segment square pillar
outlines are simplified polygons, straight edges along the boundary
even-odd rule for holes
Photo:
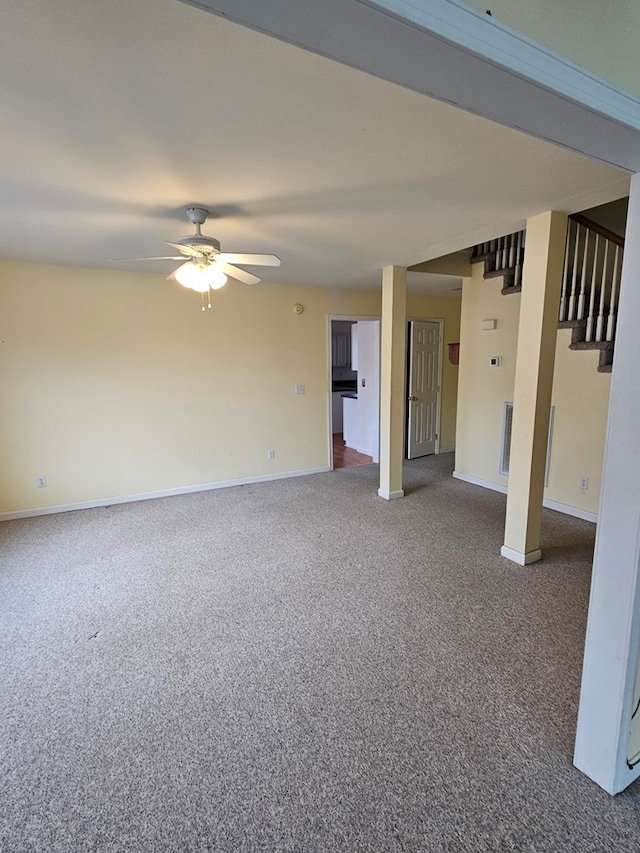
[[[599,513],[593,568],[574,761],[575,765],[609,793],[618,793],[640,776],[640,710],[633,714],[640,695],[639,662],[640,636],[640,342],[638,323],[640,311],[640,174],[632,177],[626,231],[627,235],[621,281]]]
[[[540,539],[546,459],[559,307],[567,226],[567,216],[556,212],[547,212],[528,219],[517,347],[505,536],[501,554],[521,566],[541,559]]]
[[[383,269],[382,282],[380,398],[380,486],[377,494],[388,500],[404,496],[403,481],[405,406],[406,336],[406,267],[390,266]]]

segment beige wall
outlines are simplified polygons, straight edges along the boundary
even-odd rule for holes
[[[568,349],[571,339],[571,330],[558,330],[552,401],[555,411],[549,482],[545,495],[548,499],[597,514],[600,492],[611,375],[596,372],[600,354],[594,351],[575,352]],[[584,492],[579,487],[580,477],[589,477],[589,488]]]
[[[456,446],[456,472],[507,487],[507,478],[499,474],[499,465],[504,401],[512,401],[515,376],[515,360],[520,302],[519,295],[502,296],[503,278],[482,280],[482,264],[475,264],[471,278],[464,280],[461,319],[461,339],[458,396]],[[480,325],[483,319],[496,319],[496,330],[482,331]],[[502,356],[502,367],[494,368],[489,367],[489,358],[495,355]]]
[[[199,297],[160,276],[0,262],[0,512],[11,512],[326,467],[328,463],[328,315],[377,315],[380,309],[380,292],[351,292],[318,288],[270,285],[251,287],[233,283],[213,295],[213,310],[201,312]],[[37,490],[34,479],[44,473],[49,487]],[[305,384],[305,395],[295,395],[295,384]],[[306,309],[299,316],[292,309],[297,301]],[[419,303],[430,317],[435,315],[424,300]],[[275,449],[275,460],[267,460],[268,449]],[[447,429],[453,434],[449,404]]]
[[[483,12],[490,8],[494,19],[522,33],[537,42],[568,58],[618,87],[640,96],[640,55],[637,49],[637,35],[640,30],[640,4],[626,0],[610,0],[604,3],[599,0],[521,0],[465,0],[468,4]]]
[[[502,278],[483,280],[481,265],[474,265],[472,278],[464,280],[461,325],[461,346],[456,447],[456,471],[461,475],[505,487],[509,479],[499,474],[499,468],[504,402],[513,400],[515,359],[520,302],[520,295],[501,296]],[[598,352],[574,352],[568,349],[571,337],[570,330],[558,330],[552,401],[555,410],[548,486],[545,490],[545,499],[596,515],[598,507],[611,375],[597,373]],[[497,318],[496,331],[481,331],[481,319]],[[502,355],[502,367],[496,369],[489,366],[490,355]],[[589,477],[589,488],[585,492],[579,488],[580,477]]]

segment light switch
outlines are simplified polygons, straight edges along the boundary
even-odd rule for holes
[[[305,393],[305,385],[303,384],[296,384],[295,389],[296,396],[297,395],[304,395]]]

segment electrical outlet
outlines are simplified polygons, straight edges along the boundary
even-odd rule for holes
[[[296,396],[297,395],[304,395],[305,393],[305,385],[303,384],[296,384],[295,389]]]
[[[43,488],[47,487],[47,479],[45,475],[38,475],[36,478],[36,484],[37,488]]]
[[[581,477],[579,481],[579,488],[584,491],[588,490],[589,484],[589,478],[587,477]]]
[[[267,457],[269,460],[273,460],[275,457],[275,453],[274,449],[269,449],[267,452]]]

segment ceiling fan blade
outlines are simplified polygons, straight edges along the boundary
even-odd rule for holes
[[[242,282],[250,285],[259,283],[262,279],[250,273],[229,264],[225,263],[222,269],[225,274]]]
[[[277,256],[270,254],[260,254],[228,253],[222,252],[217,256],[222,262],[239,263],[249,265],[272,266],[280,266],[281,262]]]
[[[176,249],[184,256],[203,258],[204,256],[203,254],[190,246],[177,243],[169,241],[164,241],[169,245]]]
[[[123,261],[141,261],[164,260],[182,260],[184,256],[156,256],[154,257],[132,258],[114,258],[110,259],[109,258],[110,262]]]

